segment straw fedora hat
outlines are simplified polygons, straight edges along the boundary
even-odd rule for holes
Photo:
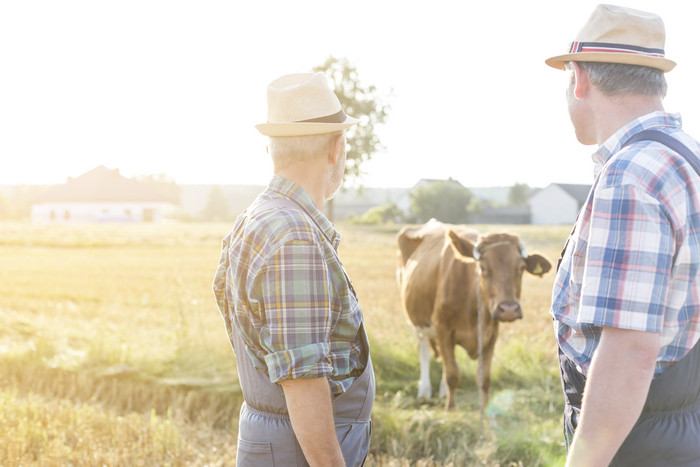
[[[268,121],[255,126],[263,135],[272,136],[297,136],[323,134],[339,131],[356,124],[358,120],[345,114],[337,97],[329,87],[327,79],[322,72],[285,75],[270,83],[267,89],[268,107]]]
[[[613,5],[598,5],[571,45],[568,54],[558,55],[545,60],[546,65],[559,69],[565,69],[565,63],[571,61],[581,61],[615,63],[645,66],[655,68],[667,72],[675,67],[675,62],[664,57],[665,29],[662,19],[655,14]]]

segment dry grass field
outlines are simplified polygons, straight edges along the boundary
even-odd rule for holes
[[[231,224],[42,226],[20,223],[0,223],[0,465],[6,466],[152,466],[169,465],[214,466],[234,464],[238,407],[242,399],[237,383],[234,360],[210,288],[219,255],[220,242]],[[560,424],[562,399],[548,309],[553,273],[541,279],[525,276],[523,287],[524,320],[502,326],[494,358],[491,400],[484,423],[480,423],[476,381],[476,365],[461,348],[458,352],[463,375],[458,391],[459,412],[445,413],[440,399],[417,400],[418,365],[416,339],[400,308],[395,277],[396,258],[395,235],[400,226],[370,227],[339,225],[343,240],[340,251],[364,309],[378,383],[369,466],[452,466],[473,465],[504,466],[551,466],[563,464],[564,452]],[[475,226],[482,231],[508,229],[520,234],[529,250],[541,250],[555,261],[569,227],[503,226]],[[435,389],[440,376],[440,364],[435,361],[431,369]]]

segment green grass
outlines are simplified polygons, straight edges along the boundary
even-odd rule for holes
[[[40,226],[22,223],[0,223],[0,433],[0,465],[233,465],[238,412],[242,399],[236,376],[235,361],[210,288],[222,241],[231,224]],[[523,289],[524,320],[502,327],[494,358],[491,400],[485,420],[480,420],[476,381],[476,365],[460,348],[457,353],[463,376],[457,391],[459,412],[445,413],[441,399],[416,399],[418,374],[417,345],[413,330],[401,311],[395,277],[396,259],[395,235],[400,226],[373,227],[340,225],[343,241],[340,252],[357,291],[365,314],[378,385],[369,465],[403,466],[496,465],[554,466],[563,464],[564,450],[560,424],[562,399],[548,310],[553,274],[541,279],[526,276]],[[507,229],[519,232],[530,250],[541,250],[555,260],[569,229],[564,227],[511,226]],[[441,372],[439,362],[433,362],[431,369],[435,393]],[[482,230],[504,230],[503,226],[478,226]]]

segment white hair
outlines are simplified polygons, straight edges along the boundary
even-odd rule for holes
[[[629,94],[665,97],[667,92],[667,84],[663,70],[643,66],[613,63],[579,61],[578,65],[587,72],[592,84],[596,86],[603,94],[614,97]],[[567,63],[567,69],[572,69],[570,63]]]
[[[336,140],[343,132],[334,132],[317,135],[292,136],[276,137],[269,137],[269,144],[268,146],[275,170],[283,169],[295,163],[308,163],[324,156],[327,151]]]

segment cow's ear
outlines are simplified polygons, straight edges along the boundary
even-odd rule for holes
[[[526,259],[526,269],[530,274],[541,277],[545,274],[550,271],[552,265],[548,258],[541,254],[537,253],[531,253]]]
[[[405,228],[399,233],[398,238],[399,250],[403,264],[405,265],[407,260],[418,247],[424,239],[424,235],[418,230]]]
[[[451,246],[457,255],[463,257],[473,259],[474,247],[474,243],[467,239],[459,236],[456,232],[450,229],[446,233],[450,241]]]

